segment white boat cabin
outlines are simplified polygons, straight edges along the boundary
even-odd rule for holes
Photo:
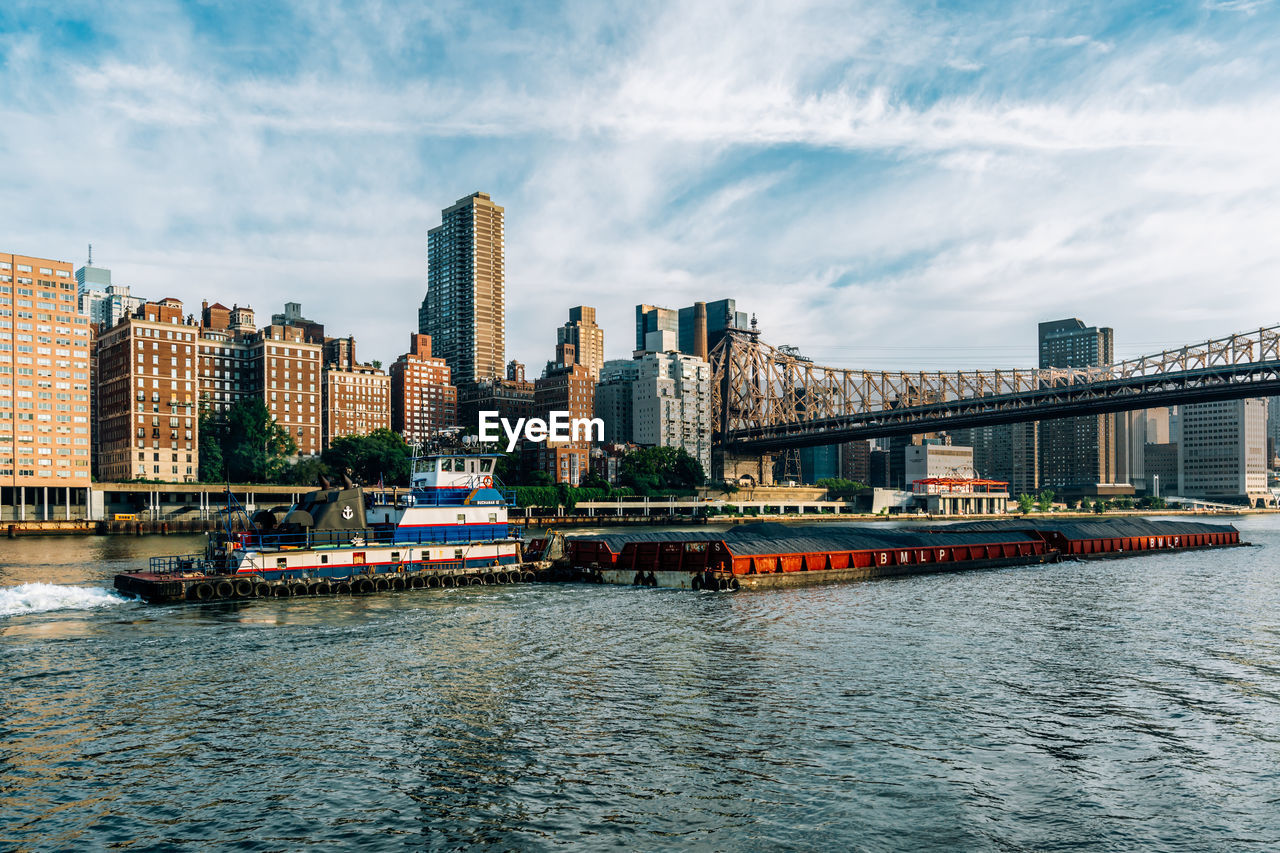
[[[415,460],[415,469],[411,476],[411,484],[414,489],[423,488],[493,488],[495,483],[494,476],[499,455],[463,454],[435,454]]]

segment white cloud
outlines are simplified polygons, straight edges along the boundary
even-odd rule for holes
[[[265,316],[290,299],[338,333],[355,332],[366,357],[393,358],[411,329],[425,279],[424,234],[453,199],[482,188],[507,208],[510,354],[539,369],[571,304],[597,304],[612,357],[629,351],[636,302],[682,305],[731,295],[760,316],[770,340],[810,347],[818,357],[908,366],[1028,363],[1037,321],[1066,314],[1117,327],[1117,343],[1206,337],[1280,316],[1271,285],[1280,261],[1274,242],[1280,198],[1280,96],[1274,93],[1273,33],[1182,32],[1168,39],[1096,35],[1036,11],[1008,21],[951,17],[888,4],[703,4],[661,7],[615,21],[591,4],[575,7],[544,31],[510,32],[485,16],[459,28],[464,12],[418,11],[375,3],[354,9],[306,7],[313,26],[298,49],[327,59],[340,38],[349,45],[336,73],[319,62],[280,72],[234,72],[202,56],[200,34],[173,21],[155,35],[159,50],[92,53],[69,60],[63,91],[21,69],[40,50],[32,39],[6,41],[4,77],[15,97],[0,102],[0,144],[14,168],[0,185],[7,198],[40,194],[66,203],[37,209],[7,229],[18,250],[63,256],[92,239],[103,262],[147,295],[250,302]],[[450,49],[506,61],[505,71],[466,75],[435,66],[412,75],[382,73],[419,48],[418,27],[459,42]],[[1257,3],[1215,6],[1253,13]]]

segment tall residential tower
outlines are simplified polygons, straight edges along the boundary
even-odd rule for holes
[[[71,518],[74,503],[82,514],[90,483],[90,330],[87,318],[78,310],[77,287],[70,263],[0,252],[0,519]]]
[[[1051,489],[1116,482],[1116,414],[1105,414],[1043,421],[1039,426],[1040,482]],[[1087,326],[1078,318],[1039,323],[1039,364],[1041,368],[1090,367],[1110,364],[1114,359],[1113,329]]]
[[[487,193],[475,192],[442,211],[442,224],[428,232],[428,288],[419,311],[419,334],[430,335],[433,353],[448,363],[455,386],[466,386],[482,381],[502,378],[505,364],[505,322],[503,208],[494,204]]]

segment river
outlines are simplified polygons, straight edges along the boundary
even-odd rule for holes
[[[180,537],[23,539],[0,542],[0,850],[136,848],[292,850],[308,845],[385,850],[482,846],[500,849],[1119,850],[1276,849],[1280,833],[1280,516],[1251,516],[1234,521],[1254,547],[747,593],[706,593],[585,585],[527,585],[420,591],[355,598],[154,606],[123,600],[109,590],[113,573],[144,567],[149,555],[196,550],[195,540]]]

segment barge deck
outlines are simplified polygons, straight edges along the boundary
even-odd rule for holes
[[[564,542],[564,557],[557,562],[561,570],[588,582],[714,590],[759,589],[863,580],[921,574],[1041,564],[1068,559],[1089,559],[1137,556],[1157,551],[1179,551],[1241,546],[1238,529],[1231,525],[1137,519],[1112,519],[1097,521],[987,521],[935,527],[898,528],[807,526],[767,523],[737,526],[727,531],[645,532],[574,537]],[[527,553],[540,557],[550,541],[533,539]]]

